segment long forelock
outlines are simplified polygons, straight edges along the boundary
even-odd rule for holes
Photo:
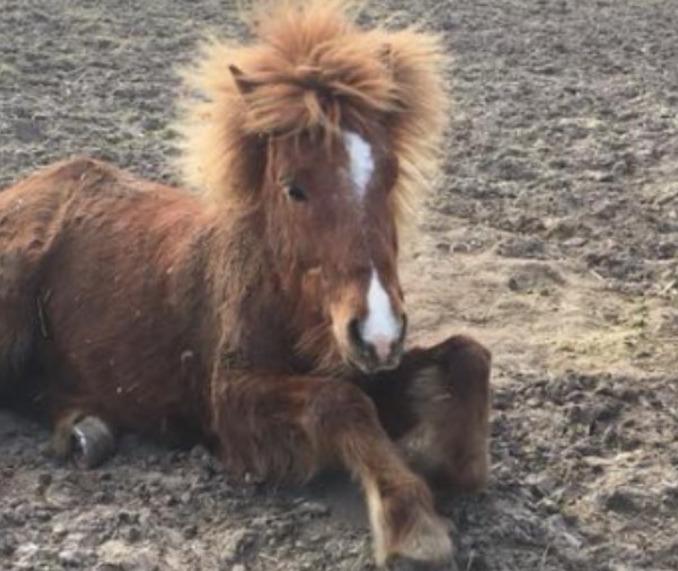
[[[202,98],[187,100],[184,105],[184,117],[179,128],[183,136],[183,151],[180,161],[186,183],[203,191],[212,199],[226,198],[255,177],[248,169],[257,168],[257,161],[247,161],[248,145],[255,145],[258,138],[273,136],[293,139],[311,133],[327,140],[336,137],[346,125],[358,130],[376,120],[388,125],[402,173],[394,197],[403,205],[411,195],[420,194],[439,148],[439,140],[446,117],[446,99],[440,76],[441,48],[436,36],[413,31],[388,32],[381,29],[363,30],[357,26],[349,0],[283,0],[261,4],[250,14],[250,24],[255,42],[244,45],[213,40],[204,44],[199,64],[183,73],[188,87]],[[243,94],[229,71],[230,64],[242,71],[247,88]]]

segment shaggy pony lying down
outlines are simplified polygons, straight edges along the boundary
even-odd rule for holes
[[[270,3],[252,14],[254,41],[245,45],[208,43],[197,66],[186,74],[189,86],[202,96],[185,104],[182,167],[193,193],[139,179],[99,161],[83,158],[52,165],[0,193],[0,405],[23,397],[54,424],[54,452],[93,467],[111,454],[116,433],[128,430],[170,437],[190,435],[208,443],[234,477],[248,473],[278,481],[305,481],[323,469],[340,466],[351,472],[364,488],[378,564],[452,565],[453,547],[445,524],[436,513],[429,482],[457,489],[478,489],[486,481],[490,355],[478,342],[457,335],[431,348],[404,349],[407,322],[396,262],[402,226],[410,217],[407,201],[418,196],[432,174],[446,116],[441,46],[435,36],[409,30],[392,32],[357,27],[343,2]]]

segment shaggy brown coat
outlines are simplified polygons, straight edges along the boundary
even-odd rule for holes
[[[346,2],[283,2],[255,14],[253,28],[257,41],[245,46],[209,42],[197,69],[186,74],[190,85],[203,98],[186,104],[182,166],[188,183],[201,191],[192,193],[139,179],[99,161],[83,158],[53,165],[0,193],[0,395],[7,400],[29,393],[33,405],[46,411],[55,426],[57,448],[68,453],[73,431],[84,418],[99,418],[114,431],[131,430],[166,436],[193,434],[210,443],[231,473],[283,480],[306,480],[325,467],[341,464],[359,479],[366,493],[378,564],[404,557],[432,563],[450,560],[453,551],[446,528],[435,513],[429,487],[407,462],[447,485],[476,489],[486,480],[490,356],[484,348],[468,338],[454,337],[430,349],[415,349],[405,354],[397,368],[366,374],[350,364],[350,321],[365,314],[366,263],[379,270],[393,309],[402,312],[402,294],[397,275],[397,225],[407,219],[406,198],[419,196],[436,160],[446,113],[440,66],[444,58],[438,37],[416,31],[361,30],[346,13]],[[331,194],[342,187],[346,156],[338,142],[347,128],[372,141],[378,173],[366,200],[367,232],[353,218],[348,193]],[[317,207],[316,218],[291,204],[280,175],[304,167],[311,198],[335,196],[335,211]],[[414,434],[420,445],[409,454],[395,444]],[[315,235],[299,236],[298,227],[308,218]]]

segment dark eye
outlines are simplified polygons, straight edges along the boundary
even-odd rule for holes
[[[289,197],[295,201],[300,202],[307,201],[308,197],[304,189],[298,185],[293,183],[288,185],[287,185],[286,189]]]

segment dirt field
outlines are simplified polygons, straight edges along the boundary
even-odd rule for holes
[[[678,570],[678,9],[675,0],[375,0],[364,19],[388,17],[396,23],[418,19],[445,33],[455,63],[450,71],[455,101],[444,176],[424,216],[422,236],[409,249],[404,272],[415,341],[432,341],[454,332],[470,332],[494,350],[493,475],[489,489],[478,497],[444,498],[441,510],[454,521],[460,570]],[[44,428],[4,412],[0,413],[0,569],[197,570],[370,570],[369,535],[355,495],[342,479],[320,481],[308,492],[231,484],[202,448],[180,453],[126,437],[115,460],[90,473],[56,465],[43,454],[49,435]],[[242,33],[232,2],[211,0],[0,0],[0,188],[42,164],[76,153],[93,154],[157,179],[172,180],[173,131],[169,127],[177,85],[172,66],[189,58],[195,41],[207,27],[226,34]]]

